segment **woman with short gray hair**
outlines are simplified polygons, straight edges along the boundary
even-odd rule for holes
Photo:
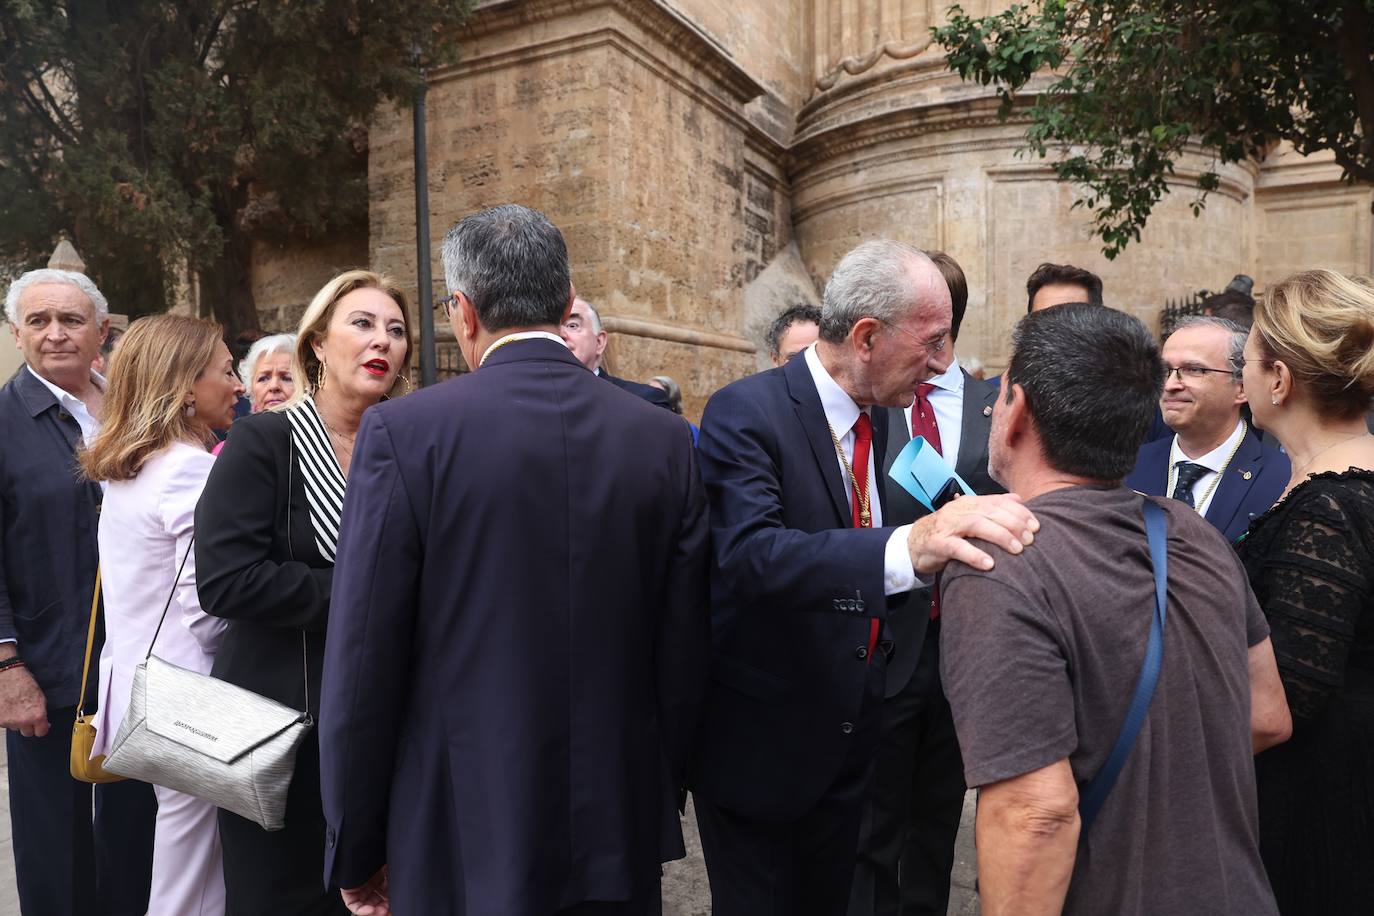
[[[292,363],[297,340],[295,334],[285,333],[263,337],[254,343],[238,367],[240,378],[248,388],[252,412],[256,413],[286,403],[294,395],[296,383]]]

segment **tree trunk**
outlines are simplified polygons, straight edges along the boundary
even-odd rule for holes
[[[260,330],[260,323],[251,282],[251,242],[230,228],[220,257],[215,263],[202,266],[199,276],[200,315],[210,315],[223,326],[226,338],[232,340],[241,332]]]

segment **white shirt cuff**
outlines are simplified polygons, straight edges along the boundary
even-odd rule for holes
[[[895,529],[887,542],[885,550],[885,570],[884,579],[885,595],[899,594],[930,584],[922,581],[913,568],[908,547],[908,541],[912,526],[908,524]]]

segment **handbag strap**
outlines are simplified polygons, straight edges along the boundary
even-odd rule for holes
[[[101,591],[101,568],[98,563],[93,593],[83,667],[82,680],[76,716],[79,720],[84,714],[84,705],[95,632],[97,616]]]
[[[151,656],[153,647],[162,627],[174,596],[191,551],[194,546],[194,533],[189,542],[168,595],[157,627],[154,633],[145,657],[145,661]]]
[[[1147,498],[1143,502],[1146,533],[1154,572],[1155,592],[1155,609],[1148,640],[1144,663],[1125,719],[1107,760],[1082,792],[1079,807],[1082,836],[1086,835],[1120,774],[1143,726],[1159,678],[1164,650],[1163,637],[1167,599],[1167,515],[1158,504]]]

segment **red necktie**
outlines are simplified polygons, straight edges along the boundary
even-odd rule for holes
[[[853,428],[855,438],[851,466],[854,478],[852,482],[855,486],[851,509],[852,526],[872,528],[872,498],[869,489],[869,465],[872,443],[872,424],[869,415],[861,412]],[[878,639],[880,627],[880,621],[875,617],[870,620],[870,631],[866,655],[867,663],[871,663]],[[867,521],[861,517],[860,494],[864,495],[870,511]]]
[[[929,383],[920,383],[917,388],[911,414],[912,438],[922,436],[937,452],[943,455],[939,430],[934,410],[928,398],[935,386]],[[937,619],[940,614],[940,598],[937,580],[932,589],[932,604],[930,614],[930,619]]]
[[[935,413],[928,397],[936,387],[928,383],[920,383],[917,388],[911,414],[912,437],[922,436],[943,456],[941,439]]]
[[[851,465],[856,489],[852,502],[852,527],[872,527],[871,508],[871,499],[868,492],[869,463],[872,443],[872,424],[868,414],[861,413],[853,428],[855,436],[853,451],[853,459]],[[861,493],[865,498],[870,509],[868,522],[861,519]]]

